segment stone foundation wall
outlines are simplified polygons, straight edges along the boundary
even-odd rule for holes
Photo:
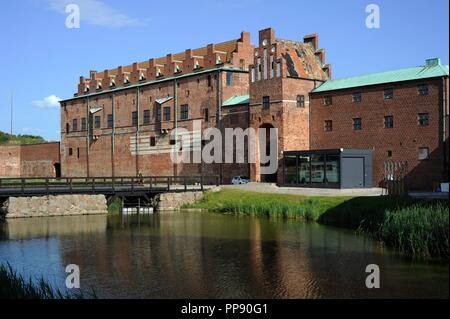
[[[34,217],[53,216],[87,215],[98,214],[107,214],[107,202],[104,195],[60,195],[56,196],[28,197],[10,197],[2,206],[0,210],[1,214],[8,218]]]
[[[199,191],[194,192],[190,192],[170,193],[164,193],[160,194],[158,203],[157,208],[158,211],[166,211],[179,210],[183,205],[192,203],[197,200],[201,199],[203,196],[203,192]]]

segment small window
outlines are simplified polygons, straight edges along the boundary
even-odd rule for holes
[[[82,117],[84,118],[81,118],[81,130],[84,131],[87,129],[87,125],[86,118]]]
[[[107,117],[107,127],[109,128],[113,128],[114,121],[113,120],[113,116],[112,114],[108,114]]]
[[[77,158],[80,158],[80,148],[77,148]]]
[[[149,124],[150,122],[150,110],[144,110],[143,115],[143,124]]]
[[[389,100],[393,99],[394,95],[394,91],[393,88],[386,88],[388,89],[384,89],[384,98],[385,100]]]
[[[270,97],[268,96],[263,96],[262,101],[262,105],[263,109],[269,109],[270,107]]]
[[[77,119],[73,119],[72,124],[72,130],[74,131],[78,131]]]
[[[69,156],[72,156],[73,154],[73,149],[71,148],[69,148]]]
[[[156,112],[155,117],[157,122],[160,122],[161,120],[161,106],[157,106],[155,110]]]
[[[170,138],[169,143],[171,145],[175,145],[176,144],[176,140],[174,138]]]
[[[425,160],[429,159],[429,148],[427,147],[420,147],[418,151],[418,160]]]
[[[361,102],[362,100],[362,93],[358,92],[354,93],[352,95],[352,102],[357,103]]]
[[[164,121],[170,121],[171,115],[171,108],[169,107],[164,107]]]
[[[419,85],[417,91],[418,89],[418,95],[423,96],[429,95],[428,94],[428,90],[429,92],[428,85],[426,84],[421,84],[423,85]]]
[[[94,124],[95,128],[101,128],[101,116],[95,116],[94,120]]]
[[[137,111],[133,111],[132,114],[132,126],[137,126],[138,124],[138,115]]]
[[[324,123],[324,130],[327,132],[331,132],[333,128],[332,121],[333,120],[326,120]]]
[[[297,95],[297,107],[305,107],[305,96],[303,95]]]
[[[205,122],[209,122],[209,109],[205,108],[203,110],[204,120]]]
[[[418,122],[420,126],[424,127],[429,125],[429,114],[427,113],[419,113],[418,116]]]
[[[189,108],[188,104],[183,104],[185,105],[181,105],[181,110],[180,117],[183,121],[184,120],[188,119],[189,115]]]
[[[70,124],[68,123],[66,123],[66,133],[69,133],[70,129]]]
[[[384,128],[393,128],[394,126],[394,121],[393,116],[385,116],[384,119]]]
[[[326,106],[328,106],[332,105],[332,96],[325,96],[323,100],[323,104]]]
[[[233,72],[226,72],[226,85],[229,86],[233,86],[234,74]]]
[[[353,129],[356,130],[361,130],[362,128],[362,122],[361,118],[354,118],[353,121]]]
[[[150,146],[155,146],[156,144],[156,137],[155,136],[151,136],[150,139]]]
[[[392,157],[392,152],[393,151],[389,150],[387,152],[387,157]]]

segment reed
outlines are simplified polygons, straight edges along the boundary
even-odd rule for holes
[[[84,297],[81,292],[77,293],[62,292],[58,289],[55,289],[42,278],[34,282],[30,279],[27,280],[13,270],[10,264],[2,264],[0,267],[0,299],[83,299]],[[95,298],[95,294],[94,291],[92,297]]]

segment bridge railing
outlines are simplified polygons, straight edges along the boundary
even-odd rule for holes
[[[219,185],[219,176],[211,175],[206,176],[141,176],[99,177],[79,177],[57,178],[0,178],[0,191],[13,191],[20,193],[37,191],[45,193],[70,192],[77,192],[82,191],[89,192],[114,191],[135,191],[152,190],[156,189],[161,190],[177,191],[198,190],[203,190],[206,185]]]

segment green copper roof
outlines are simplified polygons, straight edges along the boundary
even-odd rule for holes
[[[230,98],[223,102],[222,106],[224,107],[231,106],[246,104],[248,104],[250,100],[249,97],[249,95],[244,95],[240,96],[234,96]]]
[[[369,74],[327,81],[312,91],[313,93],[337,90],[380,84],[397,82],[423,79],[436,77],[449,76],[449,66],[440,64],[440,59],[429,59],[425,66],[416,67],[397,70],[378,73]]]

